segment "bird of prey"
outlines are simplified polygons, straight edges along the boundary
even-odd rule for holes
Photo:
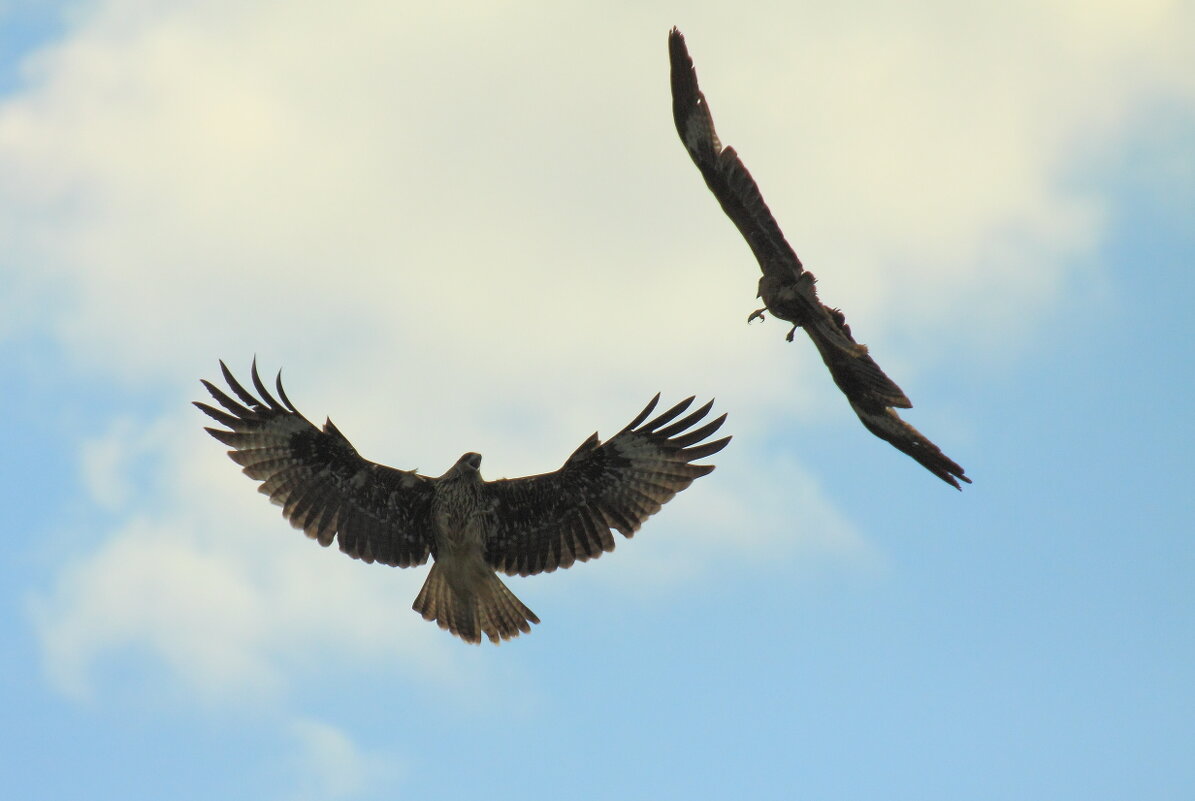
[[[815,345],[834,380],[867,430],[913,458],[939,478],[960,490],[959,480],[970,483],[962,468],[895,412],[894,408],[911,408],[911,402],[870,356],[867,347],[856,342],[841,310],[820,303],[813,274],[804,269],[761,196],[758,186],[732,147],[723,147],[715,131],[711,112],[698,84],[695,68],[681,33],[674,27],[668,36],[674,121],[682,142],[727,216],[732,220],[752,250],[763,272],[757,291],[766,308],[754,311],[747,319],[763,318],[764,310],[793,324],[786,337],[791,343],[796,328],[803,328]]]
[[[213,437],[232,448],[229,455],[295,526],[326,547],[336,538],[342,551],[354,558],[399,567],[421,565],[431,556],[435,561],[412,608],[469,643],[480,643],[483,633],[494,643],[526,633],[539,619],[500,580],[495,571],[524,576],[548,572],[597,557],[615,547],[611,528],[629,539],[661,506],[715,466],[692,463],[723,450],[731,437],[706,441],[723,424],[726,414],[705,422],[713,401],[682,417],[695,400],[691,397],[646,422],[658,403],[659,394],[622,430],[603,444],[596,433],[584,441],[558,471],[522,478],[487,481],[480,476],[481,454],[465,452],[445,474],[435,478],[378,464],[362,458],[329,418],[321,431],[298,412],[283,390],[280,373],[276,380],[277,400],[265,388],[254,362],[251,379],[258,396],[246,390],[221,361],[223,377],[240,402],[206,380],[201,382],[222,409],[197,401],[195,405],[226,428],[205,428]]]

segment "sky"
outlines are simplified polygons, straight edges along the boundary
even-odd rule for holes
[[[1195,6],[1180,2],[793,2],[592,4],[528,2],[437,4],[95,0],[61,3],[0,2],[0,498],[6,511],[0,555],[0,777],[11,798],[337,800],[413,798],[626,799],[1190,799],[1195,782],[1195,506],[1191,416],[1195,233]],[[733,440],[703,477],[602,559],[508,584],[544,622],[502,646],[462,644],[409,609],[427,570],[363,565],[296,533],[202,430],[200,378],[217,379],[219,358],[244,376],[254,356],[313,422],[330,415],[366,458],[438,476],[464,451],[482,452],[486,479],[552,471],[593,431],[612,436],[653,396],[714,398]],[[958,493],[861,428],[804,336],[788,345],[776,320],[748,325],[759,270],[678,142],[671,120],[666,39],[673,24],[684,32],[723,141],[736,147],[827,303],[844,309],[857,337],[916,404],[905,416],[963,466],[974,483]]]

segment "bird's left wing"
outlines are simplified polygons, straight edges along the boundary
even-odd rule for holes
[[[676,421],[694,402],[691,397],[644,424],[660,400],[658,394],[628,426],[603,444],[596,433],[587,439],[556,473],[487,482],[485,487],[492,501],[490,534],[486,546],[486,560],[495,568],[511,575],[530,575],[571,566],[576,560],[585,561],[615,548],[611,528],[630,538],[648,517],[697,478],[715,469],[713,465],[691,464],[723,449],[731,437],[705,442],[725,422],[725,414],[694,428],[710,412],[712,401]]]
[[[275,400],[263,384],[254,363],[251,377],[259,398],[245,390],[221,361],[223,376],[241,404],[204,379],[202,383],[223,410],[195,401],[198,408],[229,429],[205,428],[213,437],[231,447],[229,455],[251,479],[262,482],[259,490],[279,506],[292,525],[327,547],[337,537],[340,549],[354,558],[402,567],[425,563],[431,550],[430,523],[432,480],[412,471],[398,470],[363,459],[329,419],[321,431],[300,414],[286,396],[278,376],[276,387],[279,398]]]
[[[786,239],[761,194],[759,188],[732,146],[723,146],[716,133],[711,112],[698,84],[694,64],[688,52],[683,35],[674,27],[669,36],[670,73],[674,122],[679,136],[710,189],[749,245],[765,274],[775,273],[785,281],[794,281],[804,272],[802,263]]]

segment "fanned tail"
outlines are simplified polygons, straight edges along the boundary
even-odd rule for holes
[[[540,622],[537,616],[513,594],[491,569],[483,565],[478,569],[457,571],[445,566],[445,562],[435,562],[432,567],[412,607],[426,620],[434,621],[442,628],[470,643],[479,644],[483,633],[495,644],[531,631],[530,624]]]

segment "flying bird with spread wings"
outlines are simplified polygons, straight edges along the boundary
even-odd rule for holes
[[[791,342],[796,328],[802,328],[812,340],[834,380],[867,430],[913,458],[940,479],[960,489],[959,480],[970,483],[962,468],[895,412],[895,408],[911,408],[911,402],[870,356],[867,347],[856,342],[841,310],[821,304],[815,288],[815,276],[804,268],[763,200],[758,186],[732,147],[723,147],[715,131],[711,112],[698,84],[695,68],[681,33],[674,27],[668,36],[674,121],[681,140],[722,208],[746,240],[763,271],[757,289],[765,308],[754,311],[747,319],[763,318],[764,310],[792,324],[786,339]]]
[[[713,400],[681,418],[693,403],[693,396],[648,421],[658,402],[658,394],[623,430],[603,443],[596,433],[584,441],[558,471],[514,479],[484,480],[480,475],[481,454],[465,452],[447,472],[435,478],[374,463],[363,458],[328,418],[321,431],[298,412],[283,390],[280,372],[275,382],[278,399],[265,388],[254,363],[251,376],[256,396],[244,388],[221,361],[222,375],[239,402],[207,380],[201,382],[222,409],[197,401],[196,406],[226,428],[204,429],[231,449],[229,455],[295,526],[326,547],[336,539],[341,550],[355,559],[401,567],[421,565],[431,556],[435,561],[412,607],[424,617],[470,643],[479,643],[483,634],[495,643],[526,633],[539,619],[499,580],[496,571],[525,577],[596,558],[615,547],[611,529],[629,539],[650,516],[714,465],[692,463],[723,450],[731,437],[707,441],[723,424],[726,414],[706,422]]]

